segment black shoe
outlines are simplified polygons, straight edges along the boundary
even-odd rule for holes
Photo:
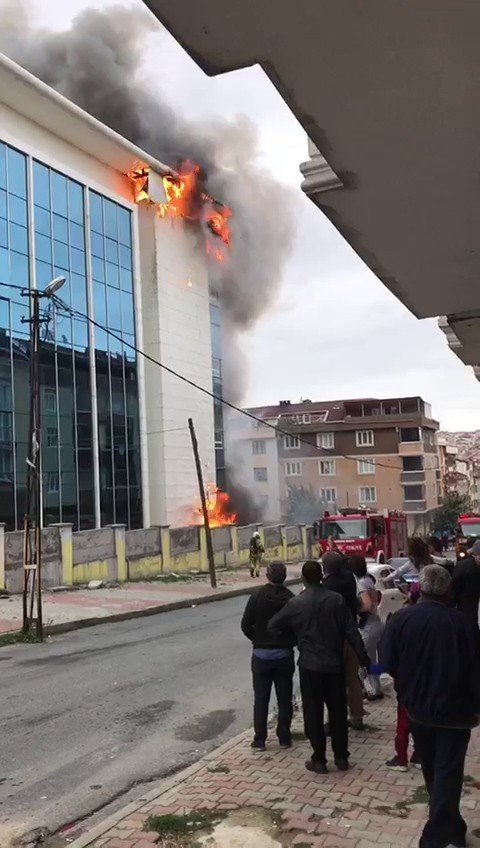
[[[257,742],[252,740],[251,747],[254,751],[260,752],[264,752],[266,751],[266,747],[265,743]]]
[[[345,771],[349,770],[349,763],[348,759],[344,758],[338,758],[340,759],[335,759],[335,763],[336,767],[339,771]]]
[[[286,750],[291,748],[292,746],[292,741],[290,740],[288,741],[279,741],[279,745],[281,749]]]
[[[363,719],[349,719],[348,722],[348,726],[352,729],[353,729],[357,731],[361,731],[365,730],[365,725],[363,721]]]
[[[310,759],[305,762],[305,768],[309,771],[314,773],[323,775],[328,773],[328,770],[326,764],[319,762],[314,761]]]

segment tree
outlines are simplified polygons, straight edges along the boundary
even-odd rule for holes
[[[322,517],[324,511],[327,507],[326,503],[319,498],[310,487],[297,487],[289,485],[285,509],[285,518],[287,523],[292,524],[311,524]]]
[[[445,495],[442,506],[435,511],[434,518],[434,530],[454,529],[460,514],[471,512],[471,503],[468,495],[462,495],[457,492],[450,492]]]

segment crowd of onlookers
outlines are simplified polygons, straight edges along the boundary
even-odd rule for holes
[[[385,624],[378,615],[379,592],[363,556],[344,557],[332,544],[319,560],[307,560],[302,569],[303,590],[295,596],[285,585],[286,567],[279,561],[267,565],[267,582],[250,596],[242,620],[242,631],[253,643],[252,668],[254,695],[254,751],[266,750],[269,701],[273,685],[278,703],[277,737],[282,748],[290,748],[293,707],[294,649],[298,649],[298,663],[305,732],[313,751],[305,766],[311,772],[322,775],[328,772],[326,750],[329,736],[336,768],[342,771],[349,769],[348,730],[363,731],[366,704],[384,698],[380,674],[386,672],[393,678],[398,704],[394,755],[385,766],[405,772],[410,764],[422,768],[429,795],[429,817],[419,843],[422,848],[442,848],[465,845],[466,825],[459,812],[465,758],[471,731],[480,712],[480,642],[478,619],[480,592],[480,541],[474,543],[468,555],[455,564],[444,556],[442,541],[432,537],[426,541],[416,537],[409,541],[408,556],[391,575],[391,579],[405,590],[405,605]],[[414,740],[409,761],[408,754],[410,736]]]

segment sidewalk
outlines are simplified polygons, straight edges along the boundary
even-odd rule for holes
[[[350,745],[352,769],[346,773],[340,773],[332,766],[328,776],[312,776],[304,769],[304,762],[310,753],[305,739],[300,740],[300,718],[296,719],[295,747],[290,751],[281,751],[272,738],[265,754],[254,753],[249,749],[250,732],[241,735],[205,757],[198,763],[150,792],[87,834],[70,843],[71,848],[139,848],[180,848],[207,844],[214,848],[231,848],[238,845],[248,848],[292,847],[303,848],[352,848],[416,846],[426,817],[426,797],[421,772],[412,768],[407,774],[388,771],[383,764],[393,753],[395,698],[391,695],[382,702],[369,705],[369,732],[351,732]],[[226,818],[213,834],[211,842],[205,842],[200,832],[184,838],[164,839],[145,825],[148,816],[189,815],[198,810],[213,811]],[[468,846],[480,846],[480,773],[480,732],[476,731],[470,745],[462,807],[469,829]]]
[[[193,576],[187,581],[181,579],[175,583],[163,583],[159,581],[126,583],[114,588],[52,592],[43,592],[43,621],[49,633],[62,632],[86,625],[137,617],[249,593],[264,580],[265,570],[260,579],[251,578],[247,568],[239,568],[234,570],[217,572],[218,589],[211,589],[208,576]],[[22,618],[22,598],[16,595],[9,598],[0,598],[0,634],[20,630]],[[301,570],[301,564],[289,564],[288,569],[288,579],[298,581]]]

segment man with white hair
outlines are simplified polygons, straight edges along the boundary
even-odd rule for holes
[[[380,659],[384,668],[394,679],[399,702],[407,709],[412,733],[429,795],[429,817],[420,840],[420,848],[441,848],[465,846],[466,826],[459,809],[464,773],[464,764],[472,727],[477,724],[477,715],[480,711],[480,657],[478,651],[478,634],[465,615],[450,605],[451,579],[444,566],[428,565],[421,570],[419,577],[421,595],[417,605],[403,608],[388,623],[380,645]]]

